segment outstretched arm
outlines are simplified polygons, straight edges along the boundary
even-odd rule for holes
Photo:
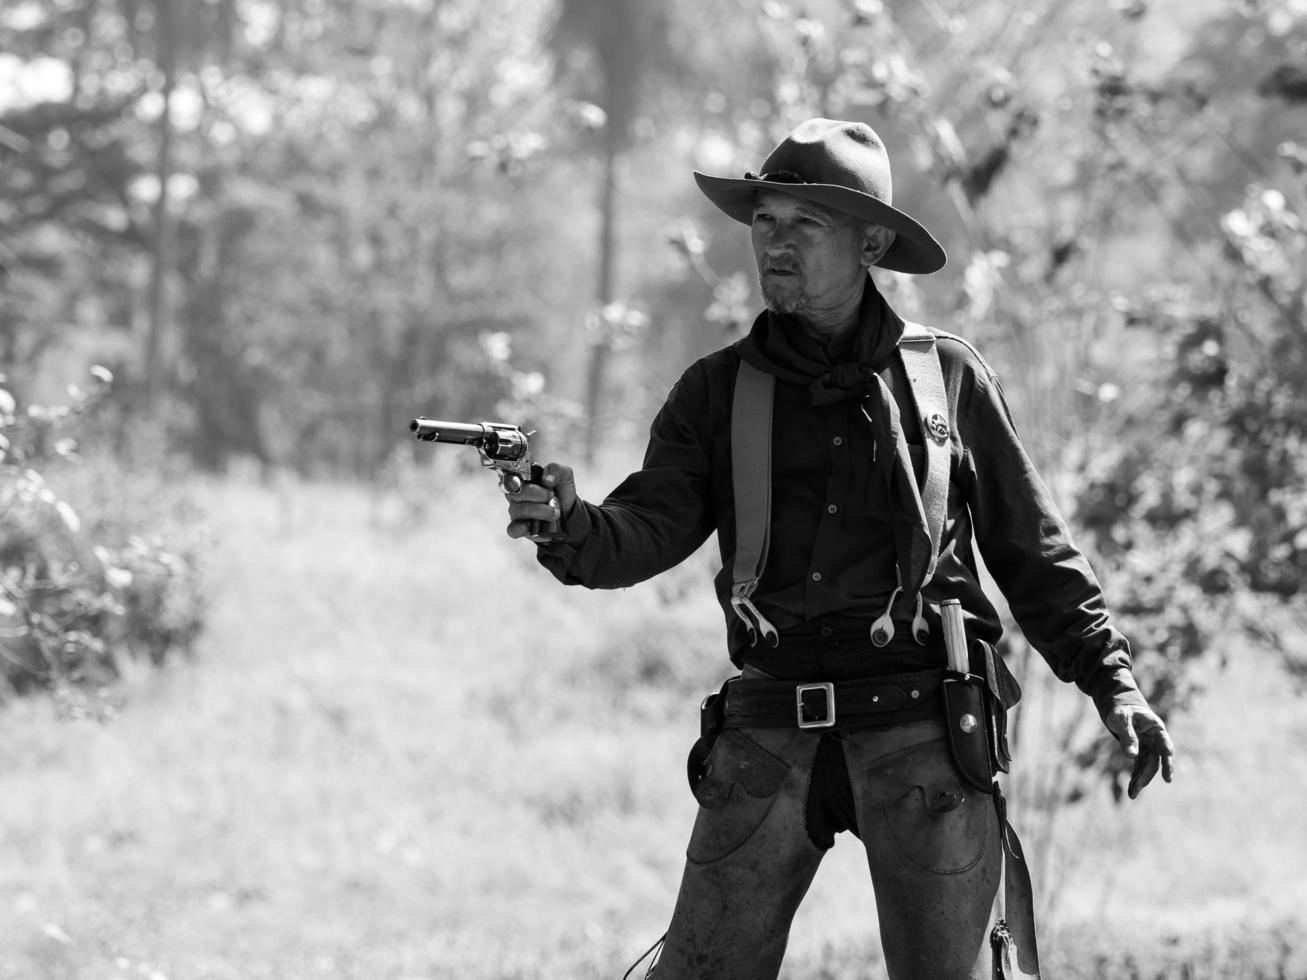
[[[715,529],[714,507],[710,497],[712,461],[707,382],[702,369],[693,365],[674,388],[653,422],[643,464],[597,505],[578,496],[571,467],[556,463],[546,465],[540,486],[524,487],[519,495],[509,495],[509,536],[531,538],[528,520],[560,521],[562,534],[558,539],[538,542],[538,560],[562,582],[598,589],[625,588],[658,575],[690,556]]]

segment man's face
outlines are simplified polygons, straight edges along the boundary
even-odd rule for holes
[[[751,236],[763,296],[768,308],[776,312],[800,315],[837,307],[862,291],[865,277],[864,246],[867,222],[788,194],[767,190],[758,193],[753,213]]]

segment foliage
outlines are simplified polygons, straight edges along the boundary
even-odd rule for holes
[[[1286,191],[1253,185],[1242,205],[1224,215],[1224,261],[1217,275],[1227,279],[1237,314],[1175,294],[1156,296],[1125,313],[1133,328],[1164,337],[1169,352],[1158,388],[1160,396],[1123,420],[1122,439],[1087,463],[1077,514],[1121,600],[1119,607],[1144,652],[1139,671],[1161,711],[1182,708],[1195,679],[1187,664],[1211,649],[1223,664],[1231,648],[1252,640],[1282,645],[1275,607],[1294,608],[1307,583],[1307,344],[1299,326],[1306,314],[1307,186],[1300,172],[1286,172]],[[1126,438],[1147,423],[1158,435],[1146,441]],[[1290,645],[1283,648],[1291,666],[1301,667]]]
[[[79,510],[54,489],[43,473],[75,460],[78,449],[73,433],[83,414],[105,396],[112,378],[107,370],[94,369],[95,388],[86,393],[75,391],[73,405],[53,407],[30,405],[22,409],[8,391],[0,388],[0,678],[7,689],[20,693],[38,688],[52,690],[62,711],[101,714],[113,709],[103,698],[107,686],[119,676],[124,659],[145,660],[157,666],[175,654],[188,650],[203,621],[194,559],[171,549],[152,530],[123,535],[98,515],[95,526],[87,526]],[[133,516],[144,524],[145,509]]]
[[[552,182],[560,202],[569,198],[564,178],[539,167],[542,54],[536,52],[541,2],[262,6],[245,8],[229,45],[188,49],[172,97],[174,173],[167,182],[175,245],[169,257],[162,347],[168,392],[158,414],[201,464],[218,468],[235,454],[299,467],[367,470],[386,457],[415,407],[439,397],[445,414],[489,413],[499,395],[479,349],[481,332],[539,328],[546,309],[566,308],[568,284],[552,273],[553,259],[532,248],[534,215],[522,221],[520,200],[528,178],[536,195]],[[0,325],[12,338],[7,363],[29,365],[62,334],[116,337],[114,369],[129,400],[147,381],[132,339],[149,319],[153,207],[162,189],[152,175],[160,97],[147,52],[114,43],[156,5],[128,11],[107,2],[85,18],[80,11],[30,5],[0,18],[3,47],[67,80],[65,89],[0,109],[0,125],[9,137],[0,225],[13,292]],[[47,200],[55,188],[65,189],[58,213]]]

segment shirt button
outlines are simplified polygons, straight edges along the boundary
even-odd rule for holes
[[[811,577],[812,581],[816,582],[820,582],[822,579],[822,574],[819,572],[812,572]]]
[[[833,504],[828,504],[827,509],[828,514],[835,514],[839,511],[837,505]]]
[[[842,445],[843,441],[842,437],[836,436],[832,439],[833,445],[838,447]]]

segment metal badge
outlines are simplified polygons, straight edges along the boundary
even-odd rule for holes
[[[977,729],[979,722],[975,715],[968,713],[962,715],[959,721],[959,726],[963,732],[969,734]]]
[[[937,441],[941,443],[946,442],[950,436],[950,429],[947,418],[939,413],[934,413],[925,420],[925,426],[928,433]]]

